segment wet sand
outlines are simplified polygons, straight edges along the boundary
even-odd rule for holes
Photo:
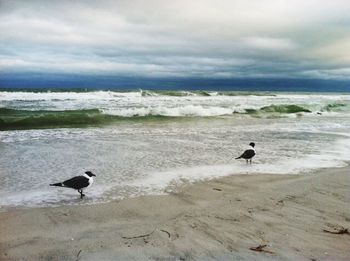
[[[17,208],[3,209],[0,213],[0,260],[350,260],[350,234],[330,234],[322,230],[336,231],[341,226],[350,230],[350,167],[339,169],[326,169],[315,173],[304,175],[244,175],[232,176],[185,186],[179,189],[176,193],[160,196],[146,196],[103,204],[29,209]],[[249,249],[261,245],[266,245],[267,252],[257,252]]]

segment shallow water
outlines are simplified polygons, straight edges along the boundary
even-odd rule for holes
[[[338,94],[304,94],[228,95],[212,93],[208,97],[198,93],[173,94],[129,92],[45,93],[0,92],[0,107],[6,108],[2,115],[5,120],[9,119],[8,110],[22,111],[20,116],[15,115],[15,121],[22,117],[35,121],[44,111],[63,112],[67,110],[97,109],[100,114],[118,116],[117,120],[108,120],[108,124],[101,123],[78,126],[57,126],[36,125],[34,129],[29,126],[0,131],[0,206],[38,206],[103,202],[115,199],[146,194],[157,194],[169,191],[178,184],[233,174],[294,174],[311,172],[320,168],[345,166],[350,150],[350,95]],[[88,169],[97,175],[94,185],[87,190],[87,198],[82,202],[77,192],[68,189],[48,187],[50,183],[62,181],[73,176],[81,174]],[[233,159],[243,151],[251,141],[255,141],[257,154],[252,165]],[[291,105],[306,109],[311,112],[289,109]],[[24,111],[32,111],[37,114],[29,116]]]

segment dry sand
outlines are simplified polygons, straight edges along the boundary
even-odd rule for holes
[[[332,260],[350,260],[350,235],[346,234],[341,235],[326,233],[322,229],[337,229],[339,225],[350,229],[350,167],[340,169],[329,169],[306,175],[246,175],[232,176],[182,187],[177,193],[161,196],[146,196],[103,204],[30,209],[12,208],[0,213],[0,260],[170,260]],[[272,253],[252,251],[248,248],[267,243],[266,249]]]

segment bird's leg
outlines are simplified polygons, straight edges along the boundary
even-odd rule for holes
[[[78,190],[79,194],[80,192],[81,198],[82,199],[85,195],[85,193],[84,195],[82,190]]]
[[[250,159],[250,164],[252,164],[252,159]]]
[[[246,159],[246,164],[248,164],[248,159]]]

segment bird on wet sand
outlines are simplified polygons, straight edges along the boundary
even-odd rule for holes
[[[50,186],[54,186],[70,188],[77,190],[80,194],[80,195],[82,199],[85,195],[83,192],[83,190],[91,186],[94,180],[93,177],[97,176],[90,171],[86,171],[84,175],[74,177],[65,181],[57,183],[51,184],[50,185]]]
[[[245,159],[247,164],[248,164],[249,161],[251,165],[252,159],[256,154],[254,147],[255,147],[255,143],[253,142],[252,141],[249,145],[250,147],[242,153],[243,154],[238,157],[234,159],[241,159],[241,158]]]

